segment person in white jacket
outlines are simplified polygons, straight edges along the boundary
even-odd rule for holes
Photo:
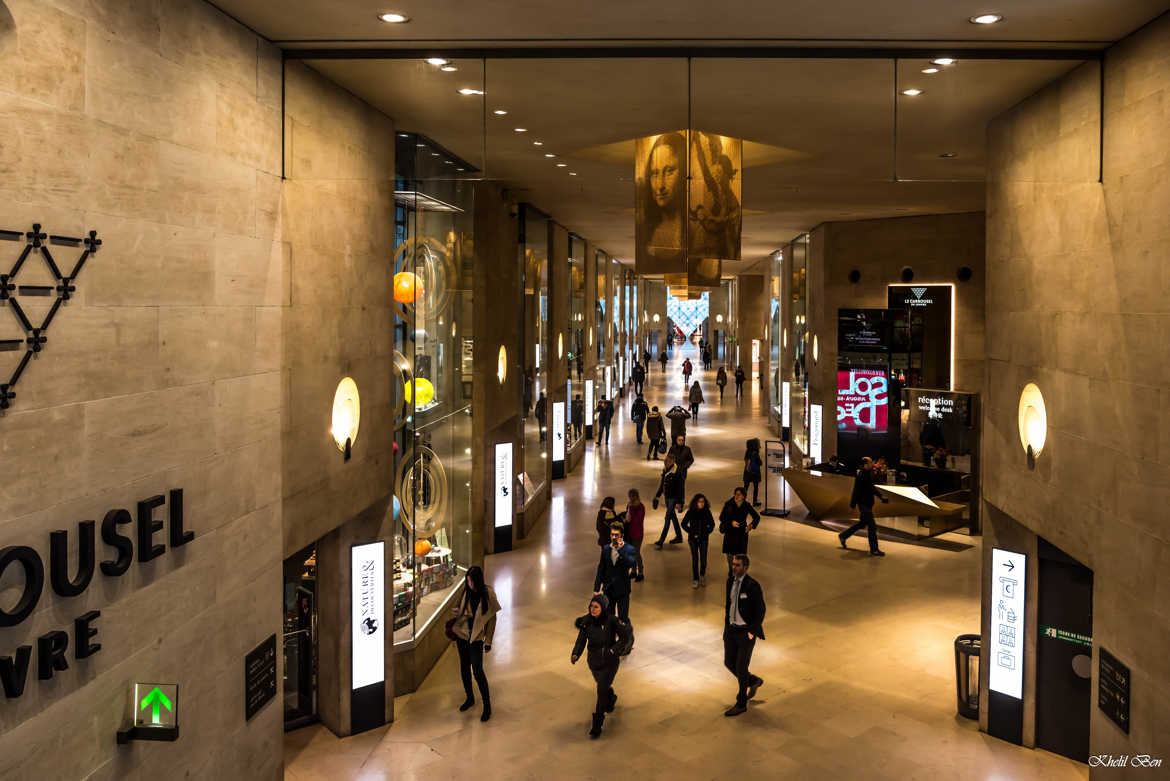
[[[467,700],[458,708],[462,713],[476,705],[471,683],[473,673],[483,701],[482,722],[489,721],[491,714],[491,706],[488,682],[483,669],[483,655],[490,650],[500,606],[493,590],[485,583],[482,568],[473,565],[467,572],[464,593],[453,611],[454,615],[451,625],[451,632],[454,636],[460,659],[461,677]]]

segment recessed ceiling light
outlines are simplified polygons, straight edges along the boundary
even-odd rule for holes
[[[462,95],[481,95],[481,96],[485,94],[483,90],[476,89],[472,88],[461,88],[457,91]]]
[[[954,64],[955,60],[952,58],[939,58],[932,60],[932,63],[936,65],[947,66]]]
[[[543,142],[538,140],[533,142],[533,145],[538,146],[543,146]]]
[[[1002,21],[1004,17],[999,14],[988,13],[975,16],[969,18],[970,22],[975,24],[988,25]]]
[[[552,153],[545,153],[545,155],[543,155],[547,158],[554,158],[556,155]]]
[[[563,163],[557,163],[556,166],[559,167],[567,167],[567,164]]]
[[[420,148],[424,148],[426,145],[423,143],[418,143],[417,142],[416,147]]]
[[[400,13],[392,12],[387,12],[379,15],[379,19],[384,22],[393,24],[406,23],[410,21],[410,18]]]
[[[426,59],[427,63],[434,66],[443,66],[448,64],[448,60],[442,58],[436,57]]]
[[[917,96],[923,94],[923,90],[912,88],[910,89],[902,90],[902,94],[908,96]]]
[[[575,172],[569,172],[569,175],[573,176],[577,176],[578,174]]]
[[[527,128],[519,127],[517,127],[513,130],[518,133],[522,133],[527,132]]]
[[[458,70],[456,66],[448,64],[441,67],[440,70],[446,72],[453,72]]]
[[[436,152],[432,152],[431,155],[431,156],[438,157],[439,155],[440,154]]]
[[[933,74],[938,73],[940,69],[936,67],[923,68],[921,72],[925,74]]]
[[[409,134],[407,133],[398,133],[399,137],[404,138],[409,138]]]
[[[460,167],[456,169],[459,172],[464,172],[465,170],[464,168]]]
[[[955,153],[948,152],[939,154],[939,158],[950,159],[957,157]]]
[[[505,110],[501,109],[497,109],[493,111],[494,114],[500,116],[506,115],[508,112]]]

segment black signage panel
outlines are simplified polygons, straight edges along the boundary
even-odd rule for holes
[[[838,310],[838,353],[859,352],[875,352],[884,353],[889,351],[892,334],[892,313],[886,309],[847,309],[843,308]]]
[[[892,371],[904,386],[946,390],[952,389],[952,330],[954,326],[952,318],[954,289],[950,284],[934,285],[888,285],[888,307],[902,311],[895,318],[892,343],[893,362]]]
[[[1099,648],[1099,671],[1098,704],[1100,709],[1128,735],[1130,729],[1130,669],[1103,648]]]
[[[245,720],[250,720],[265,704],[276,696],[277,685],[276,638],[274,633],[247,655],[245,661]]]

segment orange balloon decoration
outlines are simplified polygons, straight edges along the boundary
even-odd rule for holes
[[[422,292],[422,282],[415,273],[407,271],[403,271],[396,274],[393,281],[393,295],[396,302],[403,304],[413,303]]]
[[[432,544],[426,539],[418,539],[415,544],[415,553],[417,556],[424,557],[432,551]]]

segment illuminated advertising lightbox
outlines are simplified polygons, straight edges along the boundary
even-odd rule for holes
[[[586,418],[587,420],[591,419],[592,411],[594,408],[594,381],[588,378],[585,382],[585,393],[584,404],[586,412]]]
[[[605,365],[605,386],[606,390],[605,399],[612,399],[613,395],[612,390],[612,367],[609,365]]]
[[[568,379],[566,385],[566,399],[567,401],[565,411],[565,422],[567,428],[571,423],[571,404],[573,399],[572,386],[572,380]]]
[[[384,542],[379,541],[351,547],[352,665],[351,688],[355,690],[384,681],[384,658],[386,625],[384,613]]]
[[[855,433],[862,427],[874,433],[886,433],[888,429],[889,399],[889,381],[884,371],[869,369],[839,369],[837,387],[837,429],[841,432]]]
[[[782,403],[781,426],[786,428],[790,426],[790,405],[791,383],[785,380],[782,384],[781,397]]]
[[[498,443],[494,446],[495,504],[494,520],[496,528],[511,526],[513,522],[513,499],[511,487],[513,464],[513,447],[511,442]]]
[[[1024,644],[1026,576],[1026,555],[997,548],[993,548],[991,584],[991,615],[989,681],[990,690],[1018,699],[1022,699]]]
[[[818,404],[810,404],[809,409],[809,455],[814,464],[822,462],[822,405]]]
[[[553,407],[553,452],[552,457],[554,462],[563,462],[565,458],[565,408],[566,406],[564,402],[554,402]]]

